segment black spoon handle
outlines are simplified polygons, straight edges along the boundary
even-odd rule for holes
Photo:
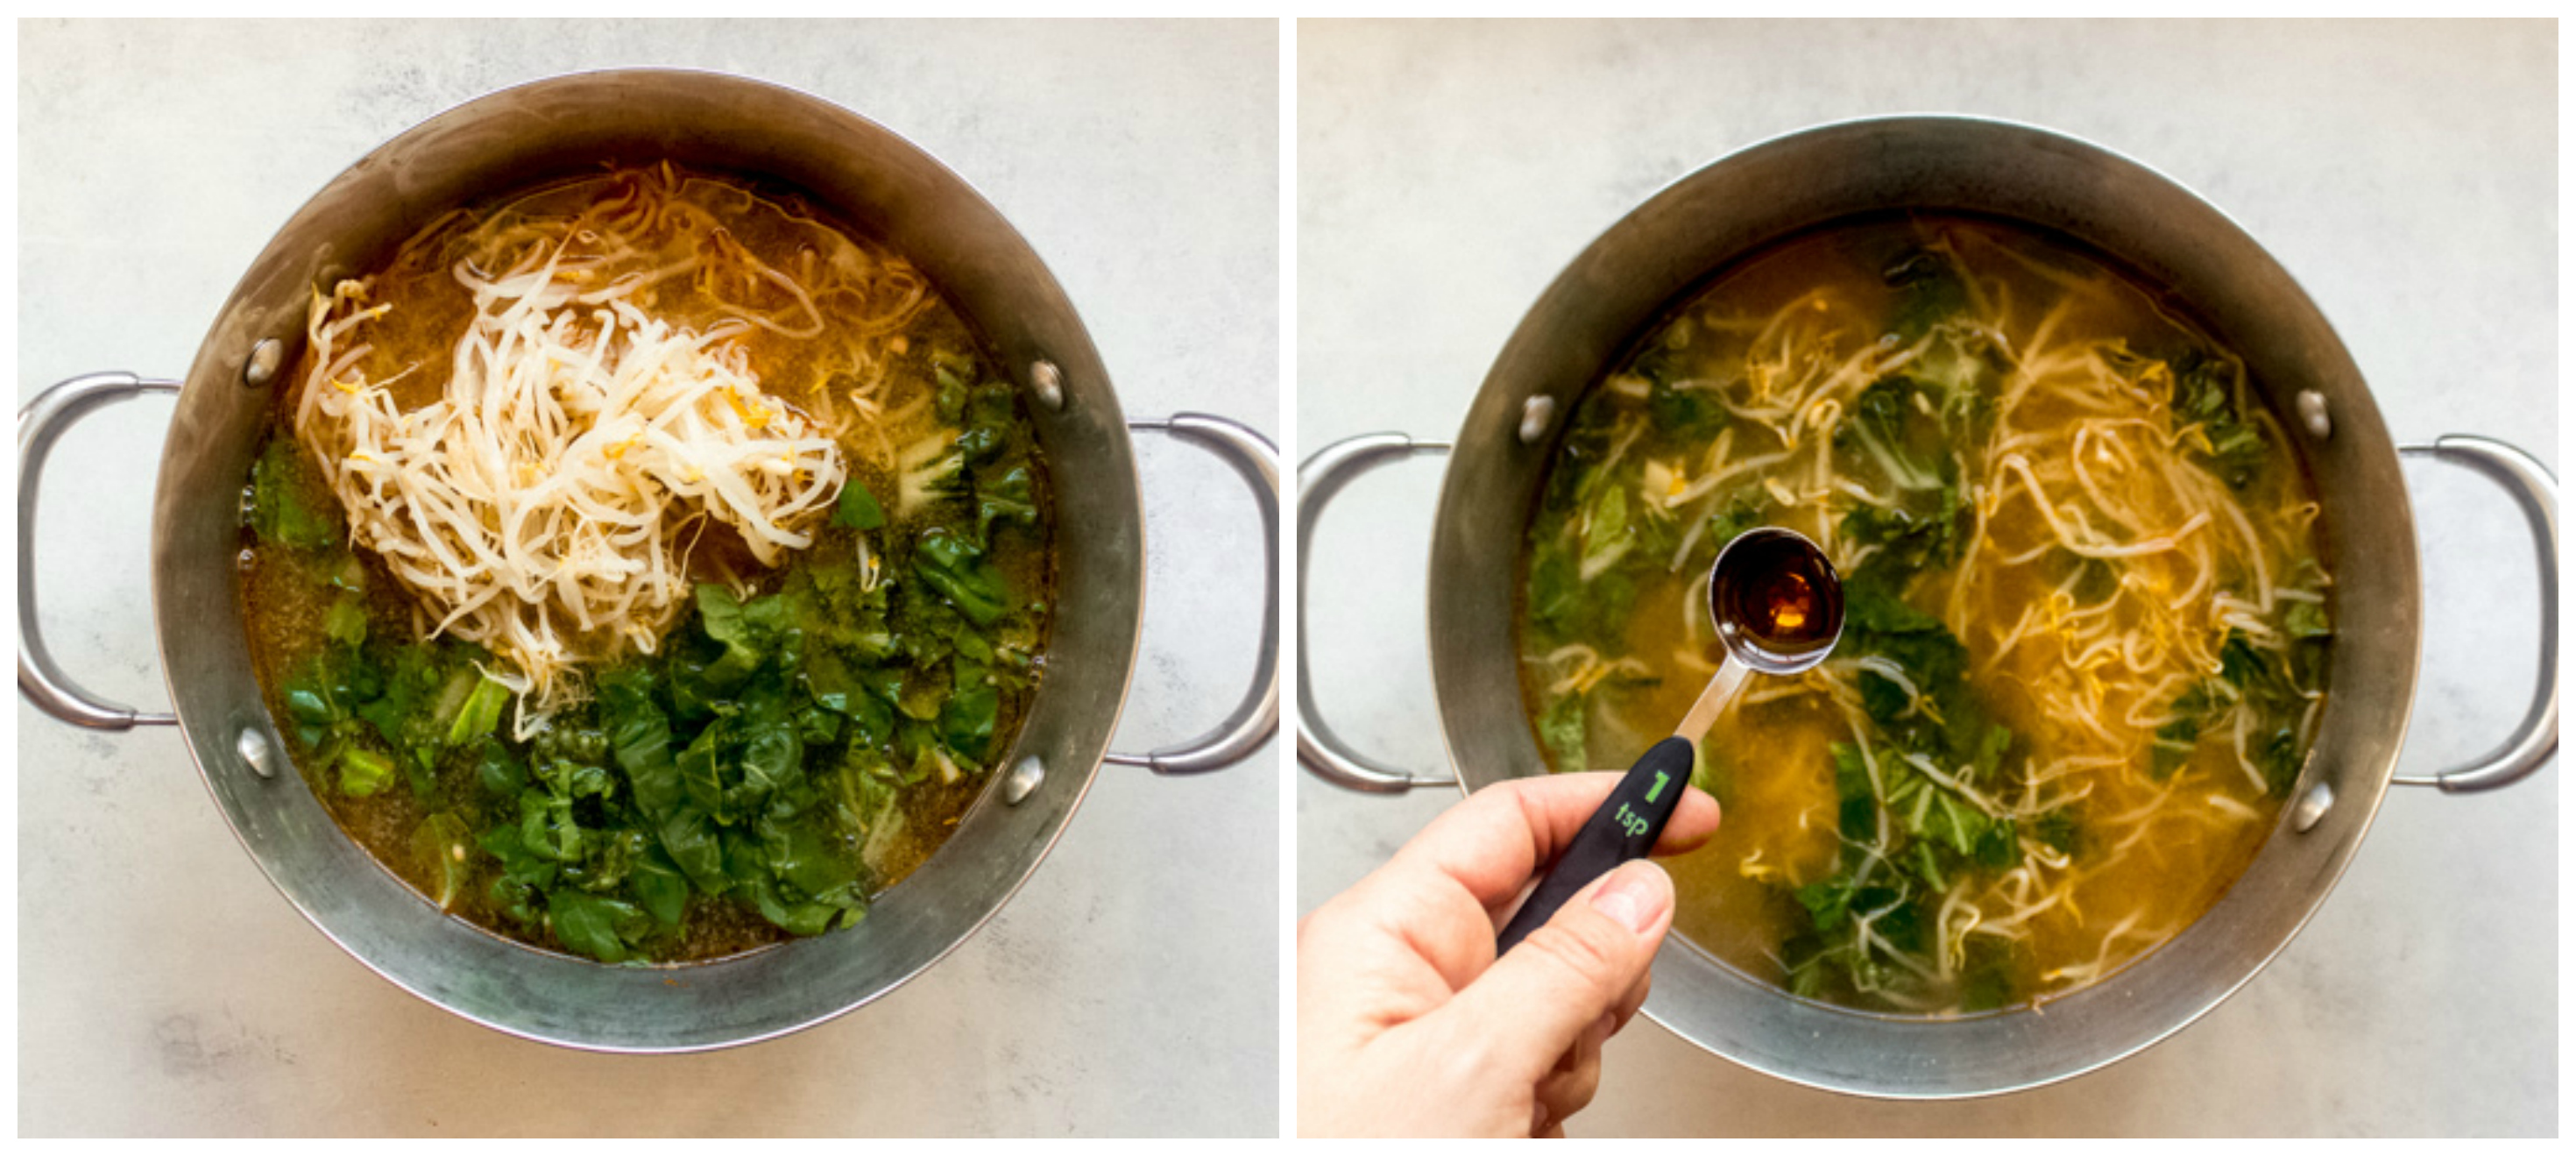
[[[1695,760],[1693,744],[1675,736],[1658,742],[1631,768],[1551,866],[1535,890],[1498,936],[1497,955],[1507,952],[1550,919],[1561,906],[1591,882],[1625,862],[1648,855],[1688,786]]]

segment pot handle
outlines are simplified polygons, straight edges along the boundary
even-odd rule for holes
[[[2557,545],[2554,477],[2542,463],[2525,452],[2499,441],[2469,435],[2446,435],[2430,445],[2401,446],[2402,455],[2429,457],[2480,472],[2501,486],[2525,514],[2535,541],[2541,603],[2539,674],[2532,703],[2515,731],[2498,747],[2475,760],[2432,776],[2395,776],[2393,783],[2409,786],[2436,786],[2448,793],[2476,792],[2507,786],[2534,772],[2554,755],[2557,744]]]
[[[1419,441],[1399,432],[1355,436],[1323,447],[1302,464],[1299,475],[1297,608],[1299,615],[1298,713],[1298,760],[1319,777],[1343,787],[1374,793],[1401,793],[1417,786],[1449,786],[1457,783],[1450,775],[1420,776],[1367,758],[1350,749],[1326,724],[1314,703],[1308,667],[1309,649],[1305,638],[1307,578],[1312,533],[1326,504],[1345,485],[1372,468],[1418,454],[1446,454],[1451,447],[1445,443]]]
[[[1112,764],[1147,767],[1160,774],[1191,774],[1218,770],[1241,761],[1277,732],[1278,723],[1278,628],[1279,604],[1277,555],[1278,517],[1278,450],[1265,436],[1240,423],[1206,414],[1178,413],[1167,419],[1141,419],[1129,422],[1130,429],[1158,431],[1211,452],[1241,475],[1253,492],[1262,525],[1264,595],[1263,632],[1256,657],[1253,685],[1231,714],[1214,729],[1195,738],[1138,756],[1111,751],[1104,758]]]
[[[44,712],[64,722],[93,729],[119,731],[140,725],[171,725],[177,722],[176,714],[142,712],[100,700],[78,686],[55,664],[42,638],[36,596],[34,547],[40,482],[45,460],[61,434],[79,419],[104,406],[146,394],[178,394],[180,387],[176,381],[147,379],[125,372],[106,372],[69,379],[46,389],[21,410],[19,432],[20,455],[17,541],[18,683],[23,697]]]

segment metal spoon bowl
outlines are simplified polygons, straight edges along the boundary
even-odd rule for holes
[[[1696,745],[1733,699],[1750,673],[1793,677],[1821,663],[1837,645],[1843,626],[1843,602],[1839,575],[1819,547],[1800,533],[1778,527],[1760,527],[1742,533],[1719,552],[1706,583],[1708,611],[1726,652],[1720,666],[1674,733]],[[1794,578],[1804,599],[1805,613],[1788,629],[1760,621],[1762,594],[1785,575]]]

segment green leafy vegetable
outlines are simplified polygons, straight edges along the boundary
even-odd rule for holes
[[[1942,415],[1948,394],[1929,387],[1913,376],[1893,375],[1874,382],[1856,398],[1851,413],[1837,426],[1832,440],[1836,450],[1853,463],[1867,465],[1902,490],[1925,490],[1956,486],[1959,477],[1952,432]],[[1955,509],[1955,494],[1948,500]]]
[[[915,544],[914,568],[917,575],[947,599],[950,605],[978,626],[991,626],[1009,609],[1007,584],[1001,572],[986,557],[984,549],[963,536],[938,528],[922,534]]]
[[[2286,797],[2295,785],[2303,766],[2303,751],[2296,732],[2288,727],[2278,727],[2263,737],[2252,753],[2254,761],[2265,782],[2267,792],[2276,797]]]
[[[980,463],[992,460],[1010,445],[1010,433],[1017,412],[1010,385],[995,382],[973,388],[964,408],[965,430],[959,435],[958,446],[970,462]]]
[[[1888,330],[1902,342],[1909,344],[1926,336],[1935,325],[1967,309],[1967,294],[1963,277],[1954,260],[1945,252],[1920,247],[1906,251],[1884,269],[1882,279],[1894,293],[1896,301]]]
[[[978,537],[989,544],[993,522],[999,521],[1028,525],[1034,524],[1037,516],[1032,480],[1028,466],[1013,467],[993,477],[979,477],[976,484]]]
[[[951,348],[942,347],[933,351],[931,359],[936,387],[934,396],[936,412],[943,421],[953,424],[962,420],[970,395],[975,369],[972,359]]]
[[[968,663],[961,659],[954,665],[954,689],[940,709],[940,738],[948,749],[969,759],[980,760],[987,754],[994,733],[1001,694],[986,668]]]
[[[1878,813],[1876,789],[1860,748],[1854,744],[1832,743],[1829,748],[1835,771],[1835,782],[1839,801],[1838,828],[1843,839],[1865,843],[1875,841],[1878,828]]]
[[[1942,485],[1921,512],[1895,507],[1856,505],[1840,523],[1841,532],[1861,544],[1881,546],[1882,552],[1873,558],[1873,564],[1910,573],[1929,567],[1945,567],[1955,564],[1964,551],[1970,529],[1968,512],[1955,485]]]
[[[1762,517],[1768,503],[1761,490],[1754,487],[1746,487],[1737,491],[1718,512],[1712,514],[1705,532],[1705,551],[1712,564],[1717,553],[1743,533],[1762,524]],[[1696,562],[1685,569],[1698,568]]]
[[[2212,729],[2234,705],[2234,695],[2221,681],[2206,680],[2189,687],[2177,697],[2171,708],[2172,718],[2158,726],[2150,747],[2150,775],[2158,781],[2166,780],[2177,770],[2188,763],[2202,736]]]
[[[684,920],[691,882],[661,846],[653,846],[634,864],[633,891],[641,907],[658,924],[667,929],[678,927]]]
[[[324,622],[324,635],[332,641],[347,646],[356,646],[364,642],[367,630],[367,620],[361,599],[354,595],[345,593],[334,601],[326,612]]]
[[[1907,671],[1916,687],[1937,699],[1946,718],[1955,704],[1960,716],[1949,729],[1959,729],[1960,741],[1943,745],[1964,755],[1986,739],[1984,727],[1970,725],[1976,712],[1964,682],[1969,657],[1966,650],[1938,619],[1907,604],[1878,568],[1866,566],[1845,585],[1845,635],[1841,645],[1848,654],[1885,656]],[[1893,716],[1877,720],[1891,724],[1897,721]],[[1934,725],[1926,717],[1921,724]]]
[[[907,514],[937,505],[962,493],[966,482],[966,455],[954,439],[943,435],[933,435],[928,439],[906,449],[899,459],[898,502],[900,511]]]
[[[1729,414],[1716,394],[1708,389],[1683,388],[1676,384],[1659,382],[1654,385],[1648,399],[1648,411],[1652,424],[1659,434],[1688,441],[1698,441],[1713,437],[1726,423]]]
[[[1555,699],[1542,714],[1539,721],[1539,732],[1554,769],[1561,773],[1584,770],[1588,766],[1585,742],[1585,700],[1582,695],[1569,693]]]
[[[554,934],[571,950],[603,962],[620,963],[629,958],[648,927],[646,914],[635,904],[567,888],[557,888],[548,893],[548,917]]]
[[[723,585],[708,583],[697,586],[696,603],[704,636],[722,645],[721,656],[701,670],[705,686],[718,693],[729,692],[742,685],[761,666],[789,626],[788,608],[784,600],[773,595],[742,603]]]
[[[845,481],[837,500],[833,524],[865,531],[879,529],[885,525],[886,519],[881,507],[863,483],[854,477]]]
[[[364,797],[374,794],[392,781],[394,770],[392,761],[381,754],[351,745],[341,751],[339,759],[340,774],[339,785],[342,792],[353,797]]]
[[[486,736],[477,745],[474,761],[477,783],[485,794],[494,797],[513,797],[525,786],[527,775],[524,763],[496,738]]]
[[[255,534],[264,542],[299,550],[319,549],[336,544],[342,535],[336,507],[316,470],[307,463],[291,438],[272,438],[253,468],[251,524]]]
[[[2261,429],[2248,414],[2242,363],[2193,350],[2174,360],[2170,367],[2174,382],[2171,409],[2174,428],[2179,432],[2196,427],[2204,448],[2193,456],[2197,462],[2234,489],[2245,489],[2267,459],[2268,448]]]
[[[455,716],[445,736],[445,745],[452,747],[461,746],[471,740],[489,736],[497,726],[504,709],[512,699],[508,687],[496,680],[486,676],[477,680]]]
[[[1628,511],[1629,488],[1622,486],[1604,486],[1590,504],[1582,526],[1583,550],[1581,561],[1584,568],[1591,570],[1605,565],[1634,546]]]
[[[2042,844],[2064,855],[2072,856],[2080,853],[2083,846],[2082,828],[2073,815],[2062,808],[2040,816],[2034,825],[2034,837]]]

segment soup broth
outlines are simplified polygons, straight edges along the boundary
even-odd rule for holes
[[[366,278],[317,287],[311,335],[245,493],[243,604],[255,670],[304,778],[343,829],[391,872],[449,913],[522,943],[613,963],[708,960],[852,924],[945,841],[1005,757],[1042,672],[1049,624],[1052,512],[1045,461],[1017,395],[965,322],[911,263],[784,191],[662,164],[563,181],[442,217]]]
[[[2038,1003],[2097,981],[2164,943],[2215,904],[2260,848],[2301,771],[2322,705],[2332,602],[2311,482],[2240,361],[2165,299],[2070,241],[1987,220],[1920,217],[1843,223],[1782,242],[1723,273],[1645,335],[1576,405],[1530,526],[1519,615],[1523,697],[1541,747],[1557,770],[1625,767],[1680,720],[1723,655],[1706,613],[1706,573],[1719,547],[1753,525],[1786,526],[1817,541],[1845,579],[1846,631],[1831,659],[1797,679],[1756,679],[1706,737],[1695,780],[1724,805],[1724,826],[1709,846],[1676,862],[1679,931],[1731,966],[1801,996],[1884,1014],[1962,1014]]]

